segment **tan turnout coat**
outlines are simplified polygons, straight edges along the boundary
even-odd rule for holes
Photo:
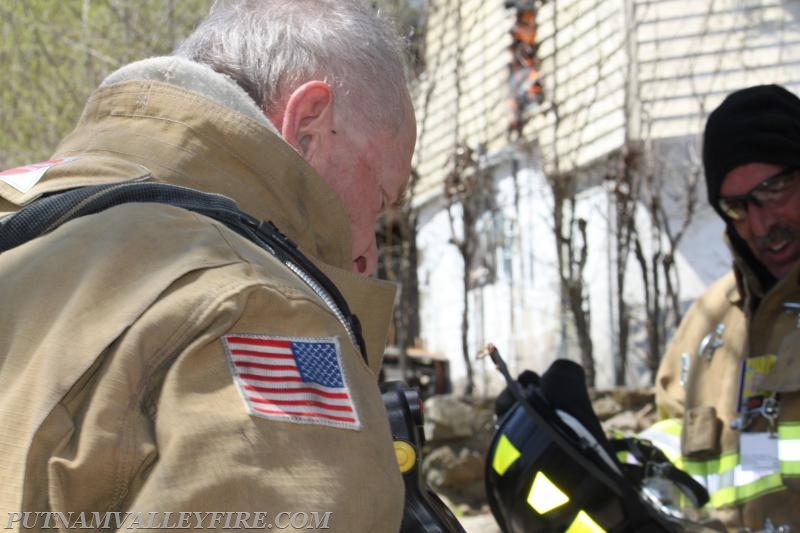
[[[250,215],[273,222],[335,282],[363,324],[369,363],[364,360],[333,313],[301,280],[267,252],[213,220],[175,207],[151,204],[128,204],[68,222],[48,234],[0,255],[0,516],[3,527],[21,512],[143,512],[263,512],[271,524],[281,512],[283,526],[296,513],[328,517],[329,531],[352,532],[398,531],[404,493],[376,380],[395,291],[391,285],[351,274],[349,221],[333,192],[265,120],[245,94],[224,77],[180,59],[160,58],[129,66],[113,76],[91,96],[76,130],[61,143],[54,158],[77,157],[53,167],[27,192],[0,180],[0,214],[13,211],[45,193],[86,185],[141,180],[165,182],[229,196]],[[231,334],[338,340],[342,373],[361,426],[357,429],[268,419],[250,415],[235,384],[221,337]]]
[[[800,321],[797,313],[785,308],[784,303],[800,303],[800,265],[765,294],[755,310],[747,313],[744,298],[747,294],[755,295],[753,279],[747,266],[738,261],[739,282],[732,271],[713,284],[689,309],[673,339],[660,366],[656,381],[657,402],[662,416],[680,418],[683,424],[681,446],[683,455],[703,461],[739,449],[740,431],[731,427],[731,422],[739,416],[736,411],[739,389],[741,359],[763,355],[777,355],[777,361],[762,383],[763,390],[780,392],[780,410],[777,423],[800,421]],[[797,477],[783,476],[785,488],[721,510],[720,516],[732,531],[746,525],[755,531],[763,529],[767,518],[776,526],[791,525],[792,531],[800,530],[800,485]],[[723,344],[705,355],[700,353],[701,343],[706,336],[715,332],[720,324],[724,327],[720,337]],[[747,431],[767,431],[767,420],[757,415]]]

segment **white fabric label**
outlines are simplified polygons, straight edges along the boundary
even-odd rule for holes
[[[779,440],[777,434],[772,434],[765,432],[750,433],[744,432],[740,436],[740,461],[743,468],[750,470],[768,470],[777,471],[781,468],[778,456],[778,444]]]
[[[47,170],[56,165],[72,161],[78,159],[77,157],[67,157],[65,158],[57,159],[31,164],[0,172],[0,180],[6,183],[17,190],[22,193],[26,193],[40,180]]]

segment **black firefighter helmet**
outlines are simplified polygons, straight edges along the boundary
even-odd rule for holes
[[[489,344],[487,351],[508,382],[508,387],[497,399],[498,426],[491,443],[486,464],[486,492],[493,515],[505,533],[538,532],[595,533],[613,532],[660,533],[678,531],[710,531],[701,525],[688,523],[682,517],[672,515],[643,489],[643,481],[654,475],[669,480],[692,505],[699,507],[708,502],[707,492],[687,474],[675,468],[659,450],[647,442],[629,438],[612,441],[606,438],[589,400],[582,367],[571,361],[557,359],[541,377],[529,371],[523,372],[518,382],[512,379],[495,348]],[[629,451],[638,460],[637,464],[623,464],[616,458],[617,451]]]

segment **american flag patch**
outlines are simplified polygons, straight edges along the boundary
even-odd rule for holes
[[[357,430],[361,427],[342,368],[338,339],[332,337],[320,338],[290,338],[240,334],[224,335],[222,340],[235,382],[251,415],[273,420],[291,421],[297,423],[318,424]]]

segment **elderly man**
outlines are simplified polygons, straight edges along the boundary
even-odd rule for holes
[[[91,96],[78,124],[49,161],[0,173],[0,227],[0,423],[0,508],[4,525],[16,529],[53,527],[58,512],[89,528],[112,527],[125,512],[134,527],[156,526],[298,528],[317,525],[344,532],[398,531],[404,492],[376,379],[395,291],[391,285],[367,278],[377,265],[374,225],[386,207],[403,200],[415,139],[415,120],[406,83],[400,48],[389,25],[356,0],[263,0],[220,3],[173,55],[133,63],[110,75]]]
[[[800,99],[782,87],[772,85],[747,88],[729,95],[707,120],[703,152],[709,201],[723,219],[734,258],[733,271],[716,282],[688,311],[663,360],[656,379],[658,404],[662,414],[672,420],[658,424],[662,444],[679,443],[682,466],[708,487],[712,505],[729,528],[772,531],[784,525],[800,531],[800,315]]]

